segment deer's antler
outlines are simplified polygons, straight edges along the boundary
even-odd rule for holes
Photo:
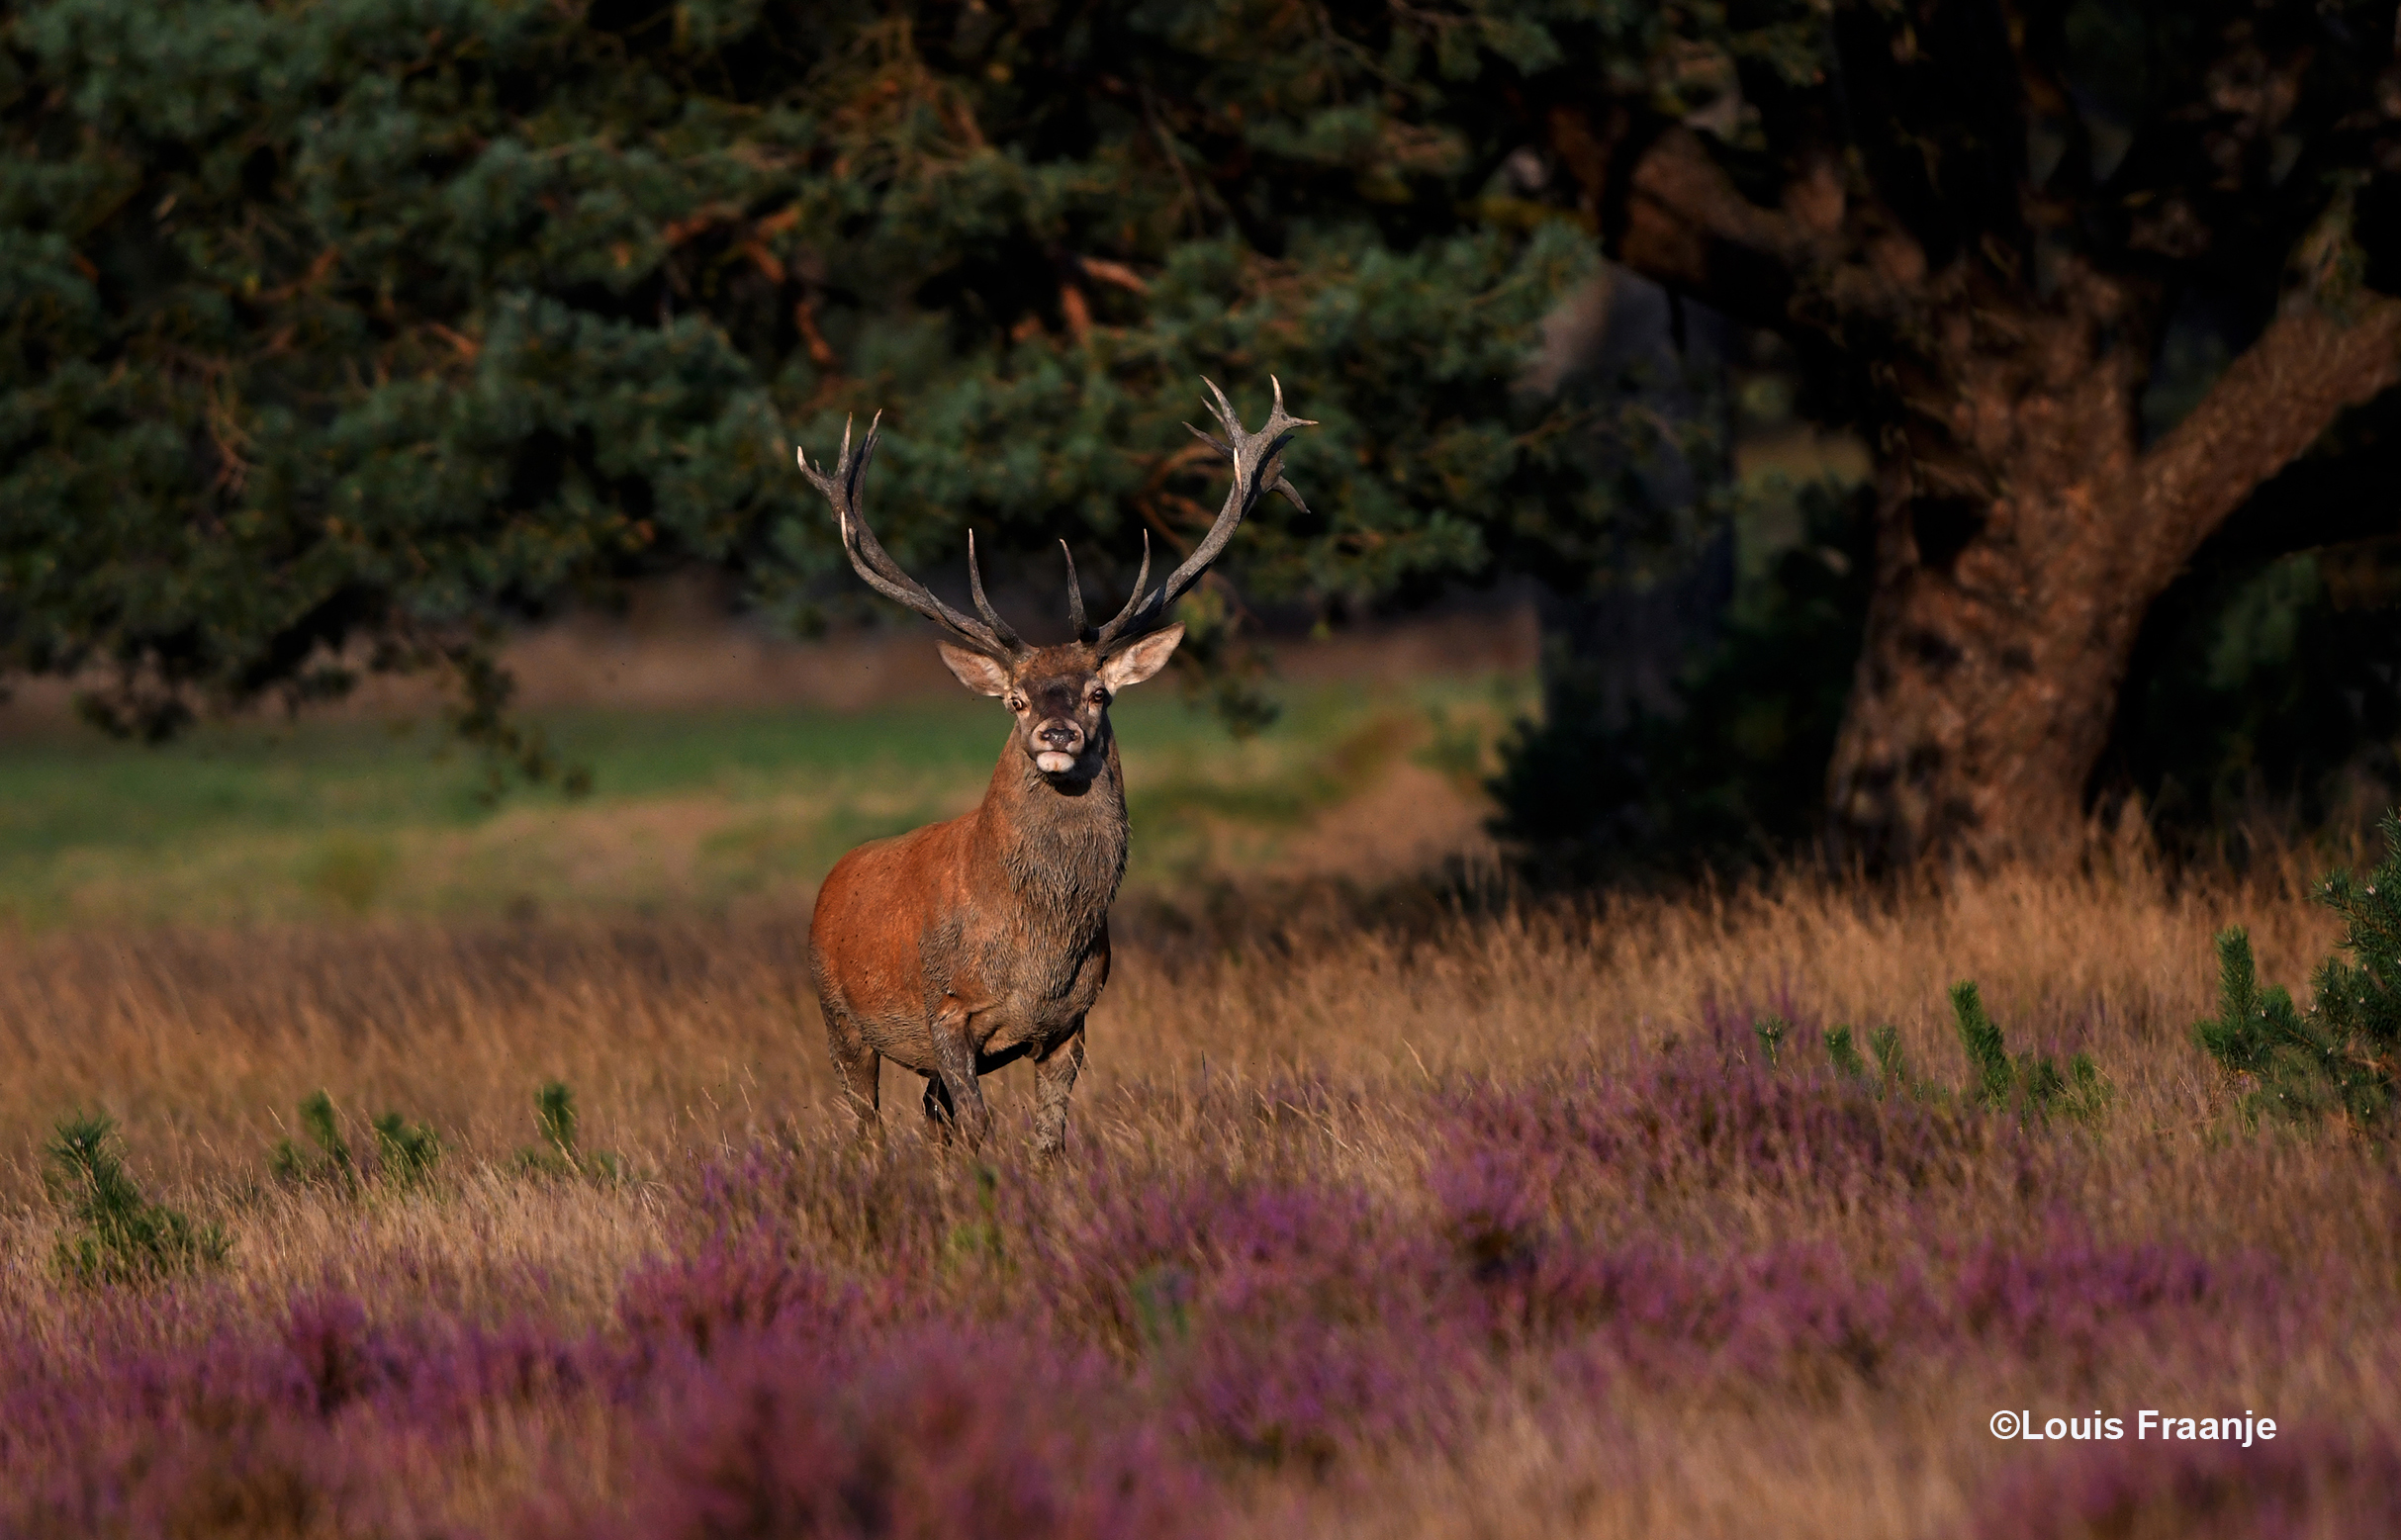
[[[804,448],[796,451],[800,470],[828,498],[838,515],[844,548],[859,576],[878,592],[937,622],[971,649],[1005,663],[1023,656],[1027,645],[997,614],[986,597],[974,552],[972,532],[969,538],[970,594],[983,620],[973,620],[949,606],[904,572],[882,547],[865,521],[860,503],[863,479],[878,438],[879,412],[854,455],[848,421],[839,455],[830,472],[808,462]]]
[[[1212,400],[1207,404],[1228,436],[1223,440],[1188,423],[1187,428],[1233,462],[1234,480],[1225,502],[1208,535],[1156,589],[1146,592],[1150,564],[1149,540],[1146,531],[1142,564],[1126,607],[1089,638],[1104,656],[1129,645],[1163,622],[1166,612],[1205,574],[1263,492],[1274,491],[1305,511],[1306,505],[1282,475],[1281,453],[1296,428],[1316,423],[1287,414],[1278,381],[1271,377],[1275,401],[1260,432],[1247,433],[1222,391],[1204,376]],[[1071,602],[1080,620],[1080,591],[1071,589]]]

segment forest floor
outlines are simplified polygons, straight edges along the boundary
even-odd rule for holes
[[[2167,875],[2130,849],[2083,869],[1870,890],[1808,876],[1567,902],[1407,884],[1418,797],[1375,803],[1405,773],[1466,806],[1445,855],[1475,852],[1473,775],[1524,676],[1300,684],[1282,727],[1238,747],[1168,698],[1124,720],[1142,862],[1061,1161],[1030,1154],[1028,1071],[993,1077],[999,1132],[977,1153],[929,1139],[908,1078],[886,1071],[881,1142],[846,1137],[801,961],[809,873],[847,839],[971,798],[999,732],[930,700],[804,719],[723,705],[648,734],[604,713],[556,720],[599,776],[592,799],[477,805],[418,743],[332,722],[269,748],[228,738],[148,760],[29,731],[0,755],[0,887],[18,914],[0,950],[0,1535],[1902,1536],[2362,1534],[2401,1526],[2401,1191],[2389,1142],[2250,1129],[2189,1027],[2214,1007],[2213,931],[2249,924],[2265,977],[2298,984],[2335,937],[2301,854],[2236,874]],[[1945,991],[1975,978],[2014,1050],[2093,1056],[2111,1096],[2084,1117],[1975,1107]],[[113,1116],[142,1198],[222,1228],[230,1248],[186,1271],[158,1225],[95,1232],[45,1147],[73,1111]],[[1846,1074],[1823,1046],[1833,1026],[1895,1028],[1903,1071]],[[441,1152],[416,1173],[367,1122],[388,1112],[437,1132]],[[327,1091],[350,1169],[331,1167],[297,1108]],[[2145,1411],[2172,1418],[2251,1420],[2252,1439],[2164,1437]],[[567,1143],[536,1124],[537,1088],[570,1085],[580,1117]],[[641,832],[658,858],[576,865],[579,850]],[[1998,1440],[1989,1419],[2021,1409],[2069,1438]],[[341,877],[333,838],[382,846]]]

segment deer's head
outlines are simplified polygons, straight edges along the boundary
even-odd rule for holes
[[[1098,648],[1081,642],[1030,649],[1005,662],[947,641],[937,645],[945,663],[967,687],[999,698],[1015,720],[1014,742],[1042,774],[1064,780],[1088,780],[1106,762],[1110,736],[1107,708],[1118,691],[1153,677],[1165,665],[1184,634],[1182,625],[1167,625],[1104,657]]]
[[[1025,642],[997,613],[984,592],[971,532],[969,539],[970,592],[980,619],[969,617],[943,602],[898,567],[868,528],[861,513],[861,487],[878,435],[874,423],[854,455],[848,427],[834,468],[812,467],[801,451],[799,468],[833,501],[846,549],[856,571],[874,589],[943,626],[950,638],[937,645],[947,666],[970,688],[1000,699],[1016,720],[1014,741],[1039,771],[1059,783],[1086,781],[1106,763],[1109,740],[1107,707],[1117,691],[1154,676],[1166,664],[1185,632],[1164,618],[1169,608],[1205,574],[1262,492],[1275,491],[1299,507],[1306,507],[1281,473],[1281,452],[1295,428],[1313,424],[1286,414],[1278,383],[1270,414],[1258,434],[1247,433],[1221,391],[1205,380],[1213,399],[1209,404],[1228,438],[1190,429],[1233,462],[1234,484],[1208,535],[1157,589],[1149,589],[1149,534],[1132,593],[1118,615],[1097,627],[1089,624],[1070,553],[1067,559],[1069,617],[1076,639],[1059,646],[1035,647]]]

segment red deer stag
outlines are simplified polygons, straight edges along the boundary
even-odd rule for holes
[[[1149,590],[1149,539],[1128,603],[1107,623],[1090,627],[1068,552],[1069,644],[1035,648],[1013,631],[988,602],[969,536],[970,590],[981,622],[953,609],[910,578],[886,553],[861,516],[861,486],[877,437],[874,424],[853,456],[848,429],[831,473],[799,456],[801,470],[833,504],[851,564],[870,587],[941,625],[951,637],[937,645],[945,664],[969,689],[1000,698],[1015,722],[980,805],[967,815],[855,849],[834,866],[819,892],[810,933],[810,960],[837,1075],[866,1134],[877,1128],[881,1058],[925,1077],[924,1110],[934,1132],[982,1139],[990,1120],[977,1078],[1024,1056],[1033,1059],[1038,1085],[1036,1143],[1046,1153],[1062,1148],[1069,1094],[1084,1057],[1083,1025],[1110,972],[1107,916],[1125,866],[1129,833],[1118,751],[1107,714],[1114,694],[1158,673],[1184,635],[1167,613],[1213,563],[1264,490],[1301,501],[1281,475],[1281,452],[1295,428],[1312,424],[1286,414],[1279,386],[1263,430],[1248,434],[1216,385],[1207,382],[1226,440],[1191,429],[1233,462],[1234,483],[1210,532],[1158,589]]]

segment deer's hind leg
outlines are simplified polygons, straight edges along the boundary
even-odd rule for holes
[[[874,1138],[880,1131],[879,1108],[879,1077],[880,1055],[869,1044],[855,1018],[831,997],[821,1000],[821,1010],[828,1032],[830,1052],[840,1095],[855,1118],[860,1138]]]

